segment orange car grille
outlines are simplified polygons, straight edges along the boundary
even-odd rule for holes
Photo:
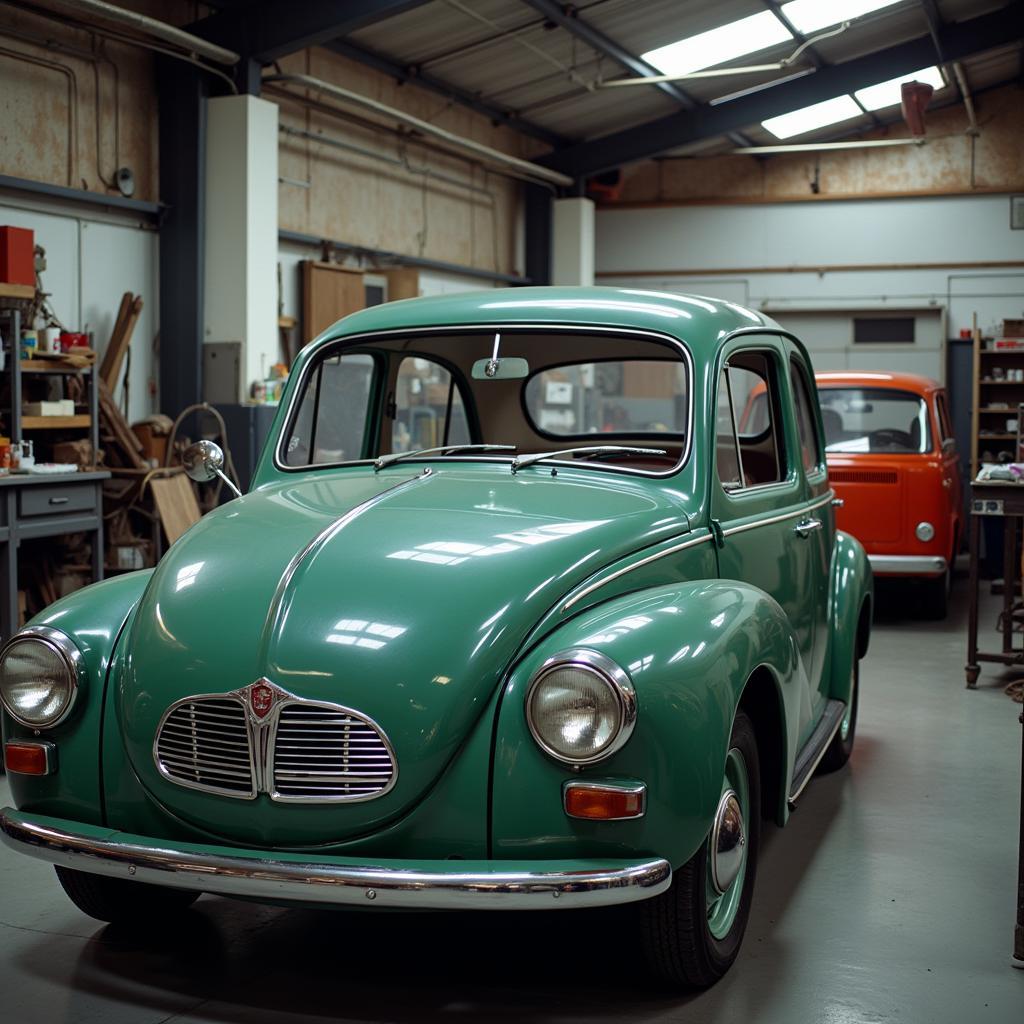
[[[856,483],[895,484],[899,481],[896,471],[876,470],[837,469],[829,471],[829,480],[835,483]]]

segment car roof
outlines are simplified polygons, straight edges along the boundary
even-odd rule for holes
[[[839,371],[815,373],[815,382],[819,387],[838,386],[852,386],[876,388],[888,388],[925,394],[944,389],[943,385],[931,378],[916,374],[896,372],[873,372]]]
[[[770,317],[721,299],[643,289],[600,287],[526,287],[476,290],[472,292],[425,297],[387,303],[354,313],[333,325],[319,337],[318,342],[356,333],[436,326],[476,326],[528,324],[589,325],[647,329],[671,335],[685,341],[696,354],[711,356],[728,334],[743,328],[781,329]]]

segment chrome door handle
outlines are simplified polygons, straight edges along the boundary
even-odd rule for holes
[[[845,502],[843,498],[836,497],[831,500],[831,506],[835,508],[840,509],[844,507]]]
[[[808,518],[798,523],[794,528],[794,532],[801,538],[806,538],[816,531],[822,528],[822,521],[814,518]]]

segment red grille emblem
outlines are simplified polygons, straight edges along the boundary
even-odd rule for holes
[[[270,686],[264,683],[255,683],[249,689],[249,701],[253,714],[259,719],[263,719],[269,712],[273,704],[273,691]]]

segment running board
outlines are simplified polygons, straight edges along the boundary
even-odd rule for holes
[[[789,808],[793,809],[797,800],[806,786],[841,725],[846,709],[845,702],[829,698],[825,709],[817,725],[797,757],[794,768],[792,789],[788,798]]]

